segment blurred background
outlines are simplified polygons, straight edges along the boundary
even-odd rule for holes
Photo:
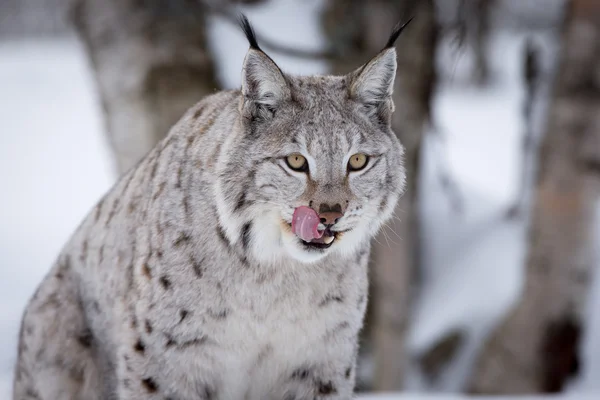
[[[262,48],[287,72],[301,74],[347,73],[379,52],[396,22],[416,17],[397,43],[399,67],[396,79],[394,129],[406,147],[410,189],[400,202],[394,219],[375,241],[370,270],[372,287],[366,324],[362,338],[357,390],[369,392],[531,395],[560,393],[578,398],[600,392],[600,175],[600,0],[7,0],[0,2],[0,333],[0,398],[9,398],[20,317],[28,299],[79,222],[122,173],[144,156],[191,105],[215,90],[238,87],[247,43],[236,24],[237,12],[243,11],[255,26]]]

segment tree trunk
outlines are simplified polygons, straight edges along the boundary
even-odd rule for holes
[[[594,237],[594,210],[600,196],[600,74],[600,6],[595,0],[575,0],[570,2],[563,37],[560,69],[556,80],[546,133],[540,149],[540,165],[532,213],[530,232],[530,248],[526,266],[524,290],[521,299],[512,312],[491,336],[475,369],[471,390],[478,393],[508,394],[561,391],[569,378],[576,373],[579,365],[579,351],[586,299],[594,262],[594,251],[599,239]]]
[[[122,173],[138,162],[168,131],[190,106],[217,88],[214,69],[207,45],[206,31],[206,10],[200,1],[130,0],[73,0],[71,18],[86,48],[94,70],[109,139],[115,155],[118,172]]]
[[[393,119],[393,127],[406,149],[406,163],[408,171],[408,189],[396,210],[396,216],[375,240],[373,251],[371,299],[364,333],[374,352],[375,362],[374,390],[394,390],[402,388],[404,368],[406,363],[405,336],[408,320],[412,287],[418,262],[418,243],[419,239],[416,200],[418,189],[420,148],[424,127],[429,118],[431,94],[435,79],[434,58],[437,31],[432,0],[410,0],[396,1],[390,0],[364,1],[335,0],[330,2],[325,15],[325,29],[336,52],[345,56],[332,64],[333,73],[349,73],[348,65],[360,65],[380,51],[385,44],[393,26],[398,22],[415,17],[398,41],[398,65],[394,95],[396,109]]]

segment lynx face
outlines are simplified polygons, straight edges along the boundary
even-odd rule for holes
[[[236,132],[231,135],[219,163],[217,193],[220,220],[231,239],[240,241],[262,262],[276,262],[285,256],[304,262],[313,262],[333,253],[349,254],[370,239],[391,215],[404,186],[403,148],[390,128],[390,116],[394,109],[391,97],[396,68],[396,53],[393,47],[386,48],[366,65],[345,76],[296,77],[284,74],[270,58],[254,44],[252,32],[248,33],[251,46],[244,63],[242,82],[242,95]],[[306,229],[313,229],[315,237],[302,235],[293,224],[293,218]]]

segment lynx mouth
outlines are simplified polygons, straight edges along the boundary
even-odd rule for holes
[[[334,231],[328,228],[323,231],[321,238],[316,239],[316,238],[309,241],[305,241],[298,237],[298,241],[299,241],[303,248],[309,251],[323,251],[329,248],[336,242],[341,239],[343,235],[347,232],[351,231],[353,229],[349,229],[338,231]],[[281,221],[283,229],[292,232],[292,223],[285,220]]]
[[[323,233],[323,235],[319,238],[315,238],[308,242],[301,239],[300,240],[304,247],[309,249],[313,249],[322,250],[327,249],[333,245],[337,238],[340,232],[334,232],[327,228]]]

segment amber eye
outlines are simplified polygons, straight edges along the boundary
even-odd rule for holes
[[[368,161],[368,156],[362,153],[358,153],[353,155],[352,155],[348,163],[348,169],[351,171],[357,171],[362,169],[367,165]]]
[[[286,161],[288,166],[292,169],[297,171],[301,171],[303,172],[308,170],[308,164],[304,156],[301,155],[297,153],[296,153],[288,156],[287,155]]]

